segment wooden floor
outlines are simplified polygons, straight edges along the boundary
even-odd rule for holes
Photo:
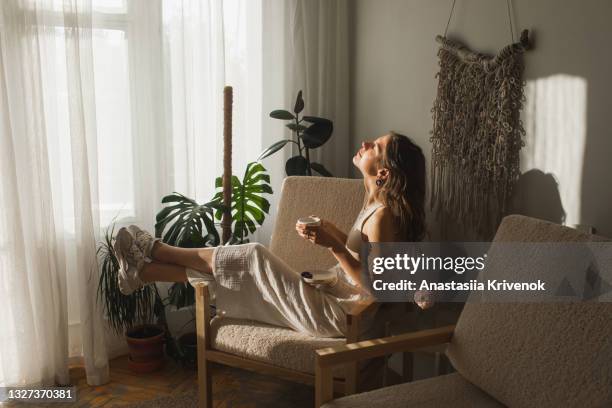
[[[176,396],[195,390],[197,386],[197,374],[196,370],[180,367],[171,358],[166,358],[164,367],[156,372],[144,374],[134,374],[128,369],[127,356],[122,356],[110,361],[110,382],[102,386],[89,386],[86,381],[84,367],[70,367],[71,383],[76,386],[78,402],[70,404],[50,403],[36,406],[57,408],[72,407],[86,408],[95,407],[115,407],[137,402],[147,401],[166,396]],[[253,398],[272,401],[274,406],[309,407],[314,406],[314,390],[309,386],[287,382],[279,379],[219,365],[213,365],[213,394],[215,407],[253,407]],[[32,407],[32,404],[6,404],[7,407]]]

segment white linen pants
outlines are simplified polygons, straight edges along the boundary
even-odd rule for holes
[[[367,300],[367,295],[358,289],[346,276],[339,264],[331,268],[338,272],[338,282],[334,285],[317,288],[301,280],[300,271],[295,270],[261,244],[256,242],[237,245],[215,247],[212,258],[213,266],[213,276],[187,268],[188,281],[193,284],[200,281],[207,281],[214,296],[218,315],[235,318],[254,320],[273,325],[286,327],[318,337],[345,337],[347,329],[346,324],[346,314],[356,303]]]

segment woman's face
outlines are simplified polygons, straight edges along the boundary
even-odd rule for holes
[[[379,164],[383,157],[388,142],[390,137],[389,135],[383,135],[372,141],[363,141],[361,147],[353,157],[353,164],[361,171],[364,176],[376,176],[378,171]]]

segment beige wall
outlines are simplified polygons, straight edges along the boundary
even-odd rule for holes
[[[523,113],[527,145],[522,154],[523,171],[533,170],[522,179],[519,195],[515,201],[516,211],[553,220],[560,218],[559,198],[566,216],[566,223],[592,225],[603,235],[612,236],[612,45],[612,0],[513,0],[515,32],[526,27],[534,32],[535,49],[526,54],[527,101]],[[435,34],[443,34],[452,0],[353,0],[351,12],[351,120],[352,150],[356,149],[362,141],[382,134],[391,129],[410,135],[423,147],[429,160],[430,151],[429,134],[432,122],[430,110],[435,96],[437,64]],[[475,50],[494,53],[510,41],[505,0],[457,0],[454,16],[449,29],[449,37],[462,40]]]

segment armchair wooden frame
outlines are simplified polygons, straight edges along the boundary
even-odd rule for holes
[[[342,364],[356,365],[361,360],[380,357],[397,352],[404,352],[415,351],[424,347],[449,343],[452,338],[455,326],[451,325],[443,327],[377,339],[364,341],[328,348],[317,350],[315,373],[315,406],[320,407],[327,402],[333,399],[333,384],[332,371],[333,367]]]
[[[211,344],[210,309],[210,295],[206,282],[195,284],[198,375],[199,408],[212,408],[212,384],[210,367],[209,363],[213,362],[229,366],[248,370],[279,377],[283,379],[311,385],[315,385],[315,375],[309,373],[297,371],[263,362],[250,359],[214,349]],[[345,379],[334,379],[330,370],[325,372],[330,383],[328,387],[332,397],[334,391],[348,395],[353,394],[357,391],[358,379],[358,361],[351,361],[346,364]],[[347,317],[348,333],[346,339],[347,346],[359,342],[360,322],[361,316],[376,304],[371,302],[354,309]],[[313,356],[317,361],[321,357]]]

